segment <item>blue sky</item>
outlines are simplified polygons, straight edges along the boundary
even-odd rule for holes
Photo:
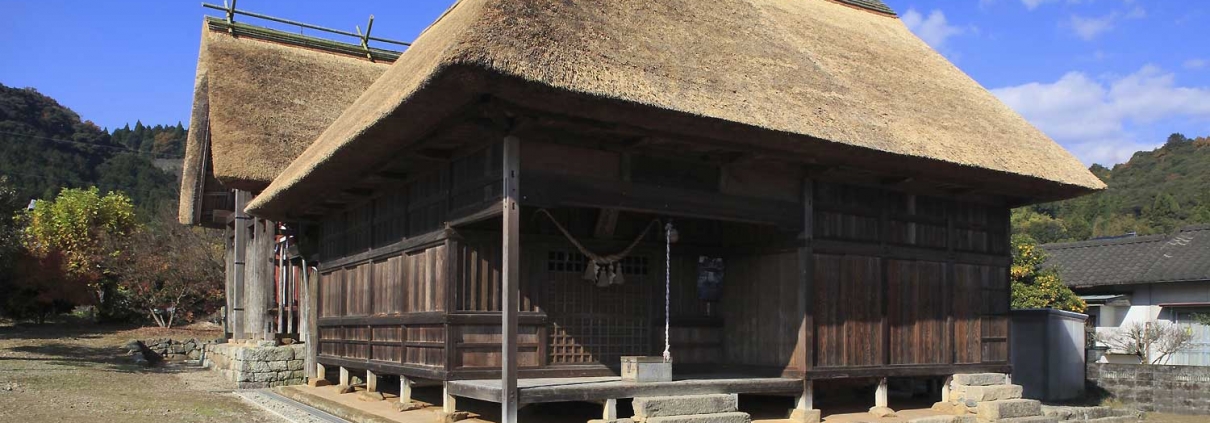
[[[1133,151],[1156,148],[1171,132],[1210,136],[1210,43],[1206,42],[1210,18],[1210,1],[1086,0],[885,0],[919,36],[1086,163],[1112,164],[1127,160]],[[46,0],[0,1],[0,84],[34,87],[100,125],[113,128],[138,119],[149,124],[187,122],[203,13],[216,14],[193,0],[98,1]],[[351,31],[375,14],[374,36],[411,40],[453,0],[373,1],[340,2],[309,0],[282,1],[239,0],[239,8]]]

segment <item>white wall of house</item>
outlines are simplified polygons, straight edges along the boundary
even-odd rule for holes
[[[1130,306],[1091,306],[1088,311],[1089,316],[1095,316],[1098,335],[1106,336],[1133,323],[1161,322],[1176,323],[1194,333],[1194,341],[1188,349],[1172,355],[1166,364],[1210,366],[1210,328],[1189,320],[1192,312],[1210,313],[1210,307],[1193,308],[1187,307],[1164,307],[1159,304],[1187,303],[1203,303],[1210,304],[1210,282],[1176,282],[1140,285],[1107,287],[1105,294],[1122,294],[1129,295]],[[1098,361],[1114,363],[1137,363],[1137,357],[1120,354],[1115,354],[1111,351]]]

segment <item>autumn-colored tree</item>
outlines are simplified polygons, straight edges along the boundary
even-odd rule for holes
[[[119,269],[121,275],[118,284],[131,301],[131,307],[136,307],[162,327],[171,327],[178,320],[192,321],[198,314],[213,312],[222,303],[224,284],[224,252],[221,231],[182,225],[176,221],[174,210],[164,209],[147,225],[139,228],[131,237],[129,248]]]
[[[67,271],[65,256],[58,250],[38,255],[22,250],[17,252],[17,257],[11,272],[12,280],[5,291],[3,306],[6,313],[16,318],[32,318],[38,323],[43,323],[48,317],[69,311],[75,306],[93,304],[94,298],[89,294],[87,279],[71,272]]]
[[[124,252],[123,247],[131,233],[137,228],[133,206],[129,198],[118,192],[111,192],[103,196],[94,187],[87,189],[63,189],[54,200],[38,200],[33,209],[23,215],[22,241],[25,248],[35,257],[47,257],[53,254],[61,255],[66,272],[73,279],[83,280],[99,306],[103,318],[115,311],[116,299],[112,297],[116,287],[115,265]]]
[[[1056,269],[1044,265],[1046,258],[1045,252],[1039,247],[1036,241],[1027,235],[1017,234],[1012,237],[1013,263],[1010,271],[1012,291],[1012,307],[1016,309],[1029,308],[1051,308],[1083,313],[1087,306],[1070,288],[1063,284]]]

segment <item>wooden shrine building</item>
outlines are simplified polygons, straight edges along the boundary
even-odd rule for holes
[[[259,193],[245,208],[249,215],[270,221],[306,223],[315,229],[318,270],[317,321],[318,361],[325,367],[446,382],[448,396],[500,401],[508,422],[518,403],[617,399],[670,391],[799,394],[799,407],[810,407],[810,388],[817,379],[931,377],[973,372],[1009,372],[1009,208],[1078,196],[1104,187],[1081,163],[914,35],[881,2],[865,0],[624,0],[601,2],[553,0],[462,0],[455,3],[349,105],[314,104],[281,114],[338,114],[284,170],[295,149],[259,162],[273,182],[242,188]],[[631,385],[614,380],[622,356],[659,356],[664,349],[667,323],[675,382]],[[568,377],[604,377],[598,387],[546,383]],[[214,175],[227,188],[243,178],[219,175],[217,142],[211,142]],[[679,236],[670,246],[664,242],[669,222]],[[212,141],[219,135],[218,114],[211,112]]]
[[[287,244],[280,241],[299,227],[282,230],[282,223],[243,214],[243,205],[266,186],[296,157],[398,57],[398,53],[259,27],[227,19],[208,17],[203,24],[191,120],[180,195],[179,217],[180,223],[227,229],[227,265],[225,329],[233,339],[260,339],[297,327],[299,305],[293,299],[300,297],[287,288],[300,276],[296,266],[283,266]]]

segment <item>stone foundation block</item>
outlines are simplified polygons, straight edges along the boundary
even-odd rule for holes
[[[463,420],[470,418],[470,413],[463,411],[457,411],[448,413],[443,411],[437,413],[442,423],[451,423]]]
[[[358,399],[364,401],[381,401],[386,400],[384,396],[381,392],[371,391],[361,391],[358,395]]]
[[[978,386],[1001,385],[1008,383],[1007,375],[999,373],[979,373],[975,374],[955,374],[953,377],[953,382],[955,385]]]
[[[795,409],[791,411],[790,420],[796,423],[817,423],[821,422],[821,411],[818,409],[803,410],[799,409]]]
[[[409,403],[397,402],[395,404],[395,409],[398,411],[403,412],[422,409],[430,405],[420,402],[412,402],[407,402]]]
[[[627,418],[622,418],[618,419],[607,419],[609,420],[601,419],[593,419],[588,421],[588,423],[634,423],[633,419]]]
[[[969,386],[959,385],[953,389],[952,395],[959,400],[972,401],[978,402],[1014,399],[1022,399],[1023,387],[1019,385],[999,385],[977,386]]]
[[[714,395],[672,396],[654,397],[644,397],[634,398],[632,402],[635,418],[640,420],[645,418],[654,417],[691,415],[735,412],[738,408],[738,396],[734,394],[716,394]]]
[[[990,422],[996,422],[1004,419],[1026,417],[1042,416],[1041,409],[1041,404],[1038,400],[1020,399],[1008,400],[988,401],[979,403],[975,410],[979,421]]]
[[[884,406],[874,406],[869,409],[868,413],[876,417],[882,418],[885,417],[892,417],[896,416],[894,410],[888,407]]]
[[[739,412],[729,412],[727,413],[705,414],[686,415],[655,417],[649,417],[642,421],[649,423],[751,423],[751,418],[747,413]]]

